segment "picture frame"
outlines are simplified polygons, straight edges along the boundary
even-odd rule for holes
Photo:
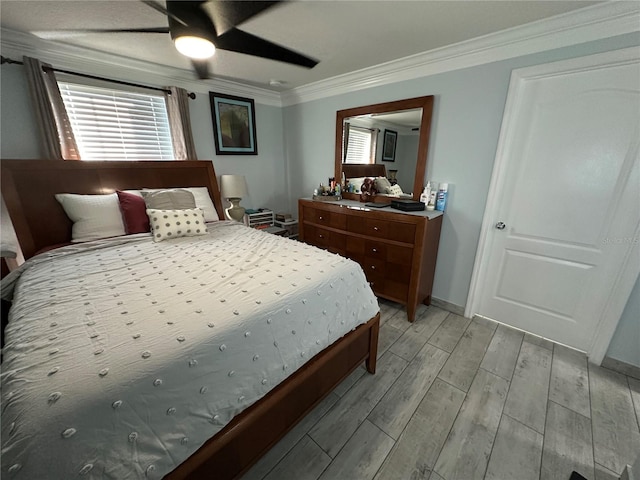
[[[382,161],[395,162],[397,140],[398,132],[390,130],[384,129],[383,140]]]
[[[209,92],[211,107],[216,154],[221,155],[258,155],[255,114],[255,104],[253,99],[240,97],[213,92]]]

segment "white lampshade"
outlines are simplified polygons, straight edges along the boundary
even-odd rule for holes
[[[245,177],[242,175],[221,175],[221,184],[222,196],[225,198],[243,198],[247,193],[247,187]]]

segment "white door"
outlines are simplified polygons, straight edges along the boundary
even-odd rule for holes
[[[587,352],[602,356],[640,270],[639,242],[640,200],[639,146],[640,142],[640,49],[635,48],[524,69],[513,73],[498,149],[470,294],[471,314],[476,313]]]

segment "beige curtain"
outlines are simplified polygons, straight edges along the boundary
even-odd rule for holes
[[[30,92],[34,102],[36,111],[36,116],[43,137],[45,158],[63,160],[79,160],[80,157],[71,126],[52,67],[48,64],[44,64],[37,59],[25,56],[23,60],[26,71]]]
[[[197,160],[197,156],[191,128],[189,109],[189,101],[188,92],[184,89],[176,87],[167,87],[170,92],[165,95],[168,117],[171,131],[171,135],[175,157],[178,160]]]
[[[348,122],[344,122],[343,131],[343,155],[342,162],[345,163],[347,158],[348,150],[349,139],[350,129],[350,123]]]
[[[377,142],[380,130],[377,128],[373,128],[371,131],[371,142],[370,159],[370,163],[372,164],[376,163]]]

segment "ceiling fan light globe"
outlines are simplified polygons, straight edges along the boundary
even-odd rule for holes
[[[179,53],[193,59],[206,59],[212,57],[215,52],[215,47],[212,42],[204,38],[195,36],[180,36],[174,39],[175,46]]]

